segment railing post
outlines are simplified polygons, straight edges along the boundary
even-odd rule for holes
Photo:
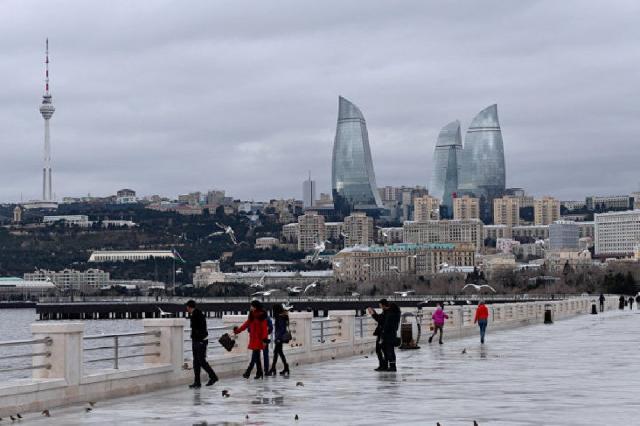
[[[297,312],[289,314],[290,322],[295,322],[295,327],[292,327],[293,336],[295,345],[301,345],[304,351],[311,354],[312,348],[312,323],[313,313],[309,312]]]
[[[33,353],[50,352],[51,356],[47,357],[43,355],[33,357],[33,366],[51,364],[50,369],[34,369],[32,377],[36,379],[51,379],[56,378],[65,379],[68,386],[79,385],[83,372],[83,345],[84,323],[37,323],[31,325],[32,334],[34,339],[51,338],[51,345],[43,343],[34,344]]]
[[[145,343],[155,342],[159,341],[160,345],[144,346],[144,364],[171,364],[174,372],[181,372],[184,358],[184,327],[186,324],[186,320],[182,318],[161,318],[159,319],[143,319],[144,332],[160,332],[159,337],[155,334],[145,335],[144,340]]]
[[[333,318],[340,319],[340,331],[339,340],[349,342],[353,347],[355,340],[355,311],[330,311],[330,317]]]
[[[119,351],[119,341],[118,336],[114,336],[114,369],[118,369],[119,367],[118,363]]]

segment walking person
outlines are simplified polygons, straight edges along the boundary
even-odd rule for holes
[[[632,296],[630,298],[629,296],[628,302],[630,311],[631,310],[633,310],[634,297]]]
[[[384,371],[388,370],[388,364],[386,359],[384,353],[382,342],[382,334],[384,326],[385,317],[385,313],[384,309],[378,314],[373,308],[369,307],[367,310],[368,314],[376,321],[376,327],[373,334],[376,338],[375,351],[379,362],[379,366],[374,371]]]
[[[635,298],[637,309],[640,309],[640,292]]]
[[[397,372],[396,361],[395,348],[398,339],[397,334],[401,318],[401,312],[399,307],[394,303],[389,303],[386,299],[382,299],[378,302],[380,307],[384,313],[384,319],[381,334],[381,340],[382,348],[387,366],[386,370],[381,370],[379,371]]]
[[[289,326],[289,318],[288,311],[280,304],[273,305],[273,313],[275,322],[274,327],[274,342],[273,363],[268,375],[276,375],[276,367],[278,358],[281,358],[284,367],[280,374],[281,376],[290,375],[289,366],[283,351],[283,345],[289,342],[290,336],[288,328]]]
[[[438,303],[436,311],[432,314],[433,328],[433,333],[430,337],[428,341],[432,343],[433,338],[439,331],[440,333],[439,340],[439,344],[443,344],[443,327],[446,319],[450,318],[444,311],[442,303]]]
[[[476,310],[474,321],[474,325],[476,323],[479,325],[480,331],[481,344],[484,344],[486,330],[488,322],[489,311],[483,300],[481,300]]]
[[[268,329],[266,317],[266,313],[261,303],[257,300],[252,300],[250,307],[250,311],[247,320],[239,327],[235,327],[233,331],[236,335],[249,328],[250,331],[248,347],[252,352],[250,364],[243,375],[244,378],[249,378],[255,365],[257,369],[255,379],[259,379],[263,378],[263,371],[261,359],[261,353],[264,348],[265,343],[268,342]]]
[[[599,299],[600,308],[600,312],[603,312],[604,310],[605,297],[603,293],[601,293]]]
[[[271,376],[271,373],[269,361],[269,342],[264,344],[263,355],[264,371],[266,376]],[[268,339],[270,339],[272,335],[273,331],[273,322],[270,316],[265,312],[267,316],[266,316],[268,336]]]
[[[623,311],[626,303],[625,298],[622,294],[619,298],[619,309]]]
[[[209,364],[206,359],[208,340],[208,333],[206,319],[203,313],[197,308],[195,300],[189,300],[186,304],[186,310],[189,314],[191,331],[193,361],[194,381],[188,388],[201,388],[201,368],[210,376],[206,386],[211,386],[217,382],[218,378],[214,371]]]

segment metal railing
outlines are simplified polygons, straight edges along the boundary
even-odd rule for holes
[[[119,361],[123,359],[135,358],[147,356],[159,356],[161,352],[121,354],[121,349],[130,349],[132,350],[149,346],[160,346],[160,341],[158,340],[148,342],[134,343],[125,342],[121,343],[120,339],[135,338],[133,337],[151,336],[160,337],[161,331],[150,331],[146,332],[137,332],[114,334],[106,334],[87,336],[83,337],[85,341],[91,341],[105,339],[113,339],[113,345],[85,347],[84,352],[104,351],[113,350],[113,356],[84,360],[89,363],[113,361],[113,369],[119,369]]]
[[[325,343],[327,338],[337,337],[341,335],[341,326],[342,318],[333,319],[335,318],[316,318],[312,320],[312,341],[318,343]],[[330,340],[335,341],[335,338]]]
[[[49,337],[39,339],[17,340],[0,342],[0,348],[10,348],[38,344],[43,344],[48,347],[52,344],[53,340]],[[52,354],[48,349],[41,352],[34,352],[18,353],[3,355],[0,356],[0,361],[5,360],[16,360],[28,358],[30,359],[36,356],[40,356],[49,358]],[[0,373],[28,370],[43,369],[51,369],[51,363],[45,363],[43,364],[9,366],[0,366]]]
[[[214,327],[208,327],[207,330],[208,332],[215,331],[229,331],[233,330],[233,326],[218,326]],[[209,345],[206,350],[219,350],[224,348],[218,345]],[[192,348],[188,345],[184,345],[184,354],[192,352]],[[191,342],[190,337],[186,337],[182,340],[186,343]],[[185,328],[184,331],[185,334],[190,335],[191,329]],[[218,337],[213,340],[217,341]],[[212,338],[210,334],[208,338]]]
[[[373,331],[371,326],[374,320],[370,317],[366,316],[360,316],[355,318],[354,328],[355,327],[354,333],[356,337],[362,339],[365,337],[370,336]]]

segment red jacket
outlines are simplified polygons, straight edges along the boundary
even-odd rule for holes
[[[253,350],[262,350],[265,346],[263,340],[268,339],[269,334],[268,332],[268,328],[265,311],[251,311],[248,318],[240,327],[234,329],[234,333],[238,334],[248,328],[250,329],[249,338],[248,349]]]
[[[484,320],[488,319],[489,316],[489,312],[487,306],[483,304],[482,304],[478,306],[476,310],[474,322],[476,322],[480,320]]]

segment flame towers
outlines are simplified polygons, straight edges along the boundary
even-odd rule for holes
[[[52,97],[49,90],[49,67],[48,44],[48,39],[46,40],[45,79],[45,92],[43,96],[42,103],[39,110],[44,120],[44,155],[43,174],[42,197],[42,201],[47,202],[53,201],[52,186],[51,155],[50,137],[49,122],[55,110],[55,108],[52,102]]]
[[[493,199],[503,195],[505,188],[505,163],[503,141],[497,111],[497,105],[495,104],[486,108],[476,115],[466,133],[465,144],[462,153],[462,161],[459,178],[459,192],[472,194],[480,199],[480,215],[485,223],[491,223]]]
[[[377,188],[370,149],[366,122],[362,113],[358,107],[343,97],[339,97],[339,108],[336,132],[333,149],[332,164],[332,189],[335,209],[342,213],[347,213],[353,210],[369,210],[376,211],[383,207]]]
[[[439,134],[434,152],[432,174],[429,187],[431,195],[439,199],[442,206],[446,207],[446,212],[440,211],[445,216],[450,216],[453,211],[453,198],[458,188],[458,178],[461,161],[462,143],[460,126],[460,122],[457,120],[443,127]]]

